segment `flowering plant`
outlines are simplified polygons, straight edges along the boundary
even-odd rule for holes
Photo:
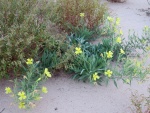
[[[36,105],[32,102],[38,100],[39,100],[43,97],[40,96],[40,92],[47,93],[48,91],[46,87],[44,86],[41,88],[40,89],[39,83],[42,82],[42,81],[47,79],[47,78],[52,76],[48,69],[49,68],[45,68],[45,70],[41,74],[38,68],[38,66],[39,62],[34,63],[33,59],[32,58],[28,58],[30,59],[27,59],[26,64],[27,64],[27,68],[24,67],[25,71],[25,73],[21,79],[17,79],[14,81],[15,85],[14,89],[13,90],[9,87],[7,87],[5,88],[5,92],[6,94],[10,94],[14,96],[12,97],[15,97],[16,102],[17,100],[18,106],[21,110],[22,109],[33,107]]]

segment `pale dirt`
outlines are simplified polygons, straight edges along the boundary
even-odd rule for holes
[[[91,84],[88,83],[78,82],[66,77],[61,77],[64,75],[63,74],[59,77],[53,78],[48,80],[48,81],[43,85],[47,87],[49,92],[46,94],[42,94],[43,99],[40,101],[36,102],[36,106],[34,109],[27,111],[18,109],[17,105],[12,104],[13,100],[13,99],[4,93],[4,91],[5,87],[10,86],[11,86],[10,82],[4,80],[0,82],[0,113],[3,108],[5,108],[3,112],[1,113],[131,113],[130,107],[131,107],[130,97],[131,95],[131,91],[135,91],[136,90],[141,94],[143,94],[148,95],[147,90],[149,83],[150,85],[150,80],[142,84],[139,84],[135,81],[134,80],[131,86],[125,84],[121,81],[118,82],[118,87],[117,89],[111,81],[108,86],[102,85],[104,86],[95,86]],[[140,35],[142,32],[142,28],[146,25],[150,26],[150,17],[146,16],[146,13],[144,12],[139,11],[139,9],[143,9],[145,10],[149,7],[150,7],[147,3],[146,0],[129,0],[125,3],[108,3],[110,10],[114,16],[121,18],[121,27],[124,33],[125,38],[127,38],[127,34],[129,29],[133,29]]]

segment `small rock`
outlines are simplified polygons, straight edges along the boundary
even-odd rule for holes
[[[56,110],[58,110],[57,106],[55,109]]]

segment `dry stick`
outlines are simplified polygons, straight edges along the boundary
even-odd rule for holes
[[[4,107],[0,113],[2,113],[5,109]]]

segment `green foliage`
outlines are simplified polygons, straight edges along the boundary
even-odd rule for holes
[[[91,40],[89,39],[94,38],[92,36],[95,34],[93,30],[91,32],[88,28],[84,27],[79,28],[81,27],[76,27],[78,28],[73,28],[72,31],[73,31],[75,36],[78,37],[82,37],[86,40]]]
[[[147,66],[145,65],[146,59],[144,59],[140,60],[135,58],[133,59],[128,57],[126,58],[122,58],[119,56],[120,57],[119,60],[121,61],[118,61],[114,64],[109,65],[109,69],[110,67],[112,71],[113,69],[114,77],[113,75],[114,79],[118,80],[121,79],[126,83],[128,84],[132,84],[131,83],[133,79],[137,79],[139,81],[145,81],[147,79],[147,75],[149,75],[150,73],[149,66]]]
[[[74,58],[73,51],[74,47],[72,46],[68,47],[68,41],[67,43],[63,36],[58,36],[57,40],[56,37],[55,35],[55,37],[51,37],[44,42],[46,42],[44,46],[44,53],[43,51],[41,58],[40,58],[41,63],[41,67],[44,68],[48,68],[53,69],[53,71],[57,69],[68,69],[70,63],[73,59]]]
[[[95,82],[93,79],[93,74],[95,73],[102,74],[106,65],[103,59],[101,58],[99,58],[101,57],[97,55],[93,55],[89,56],[85,54],[81,54],[81,55],[76,56],[75,60],[72,62],[73,64],[70,68],[71,71],[75,72],[75,75],[72,77],[75,79],[86,81]]]
[[[47,67],[48,68],[55,69],[57,65],[60,61],[60,60],[56,54],[56,52],[51,52],[47,50],[44,50],[44,51],[41,58],[41,64],[42,62],[41,66],[44,68],[45,67],[46,68]]]
[[[150,49],[150,28],[147,26],[145,26],[143,30],[143,33],[141,37],[139,37],[139,36],[135,34],[135,32],[132,33],[132,35],[130,31],[129,33],[129,37],[128,35],[129,41],[128,40],[125,44],[125,48],[126,50],[129,54],[132,53],[138,52],[138,50],[142,50],[143,52],[147,52],[145,51],[150,50],[149,47]]]
[[[79,45],[77,44],[81,45],[85,43],[86,42],[84,38],[85,37],[82,37],[78,36],[80,37],[76,36],[76,34],[71,33],[71,34],[66,36],[67,40],[70,46],[71,45]]]

